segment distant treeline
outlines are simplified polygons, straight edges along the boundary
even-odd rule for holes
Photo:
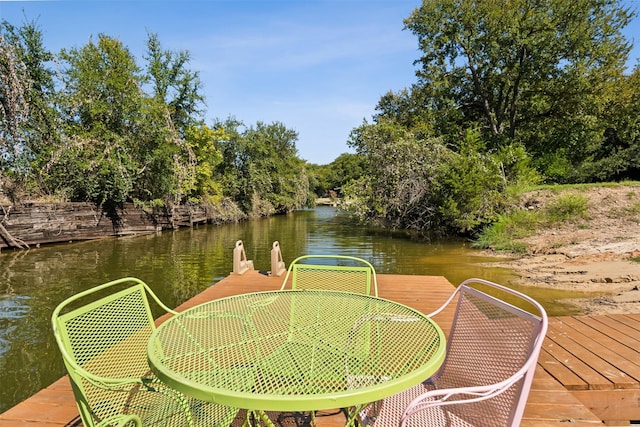
[[[420,236],[443,234],[472,235],[500,217],[511,194],[538,183],[577,183],[640,178],[640,67],[625,69],[631,46],[621,32],[635,14],[617,0],[512,0],[508,5],[490,0],[426,0],[404,21],[406,29],[416,36],[420,52],[414,85],[382,96],[372,118],[353,130],[348,142],[356,154],[342,154],[329,165],[312,165],[297,157],[297,133],[279,122],[247,125],[233,117],[204,123],[204,100],[198,72],[189,69],[189,51],[165,51],[156,34],[149,34],[141,64],[118,39],[102,34],[82,47],[65,49],[56,54],[47,51],[37,22],[15,26],[5,21],[0,24],[0,195],[15,201],[33,198],[91,202],[110,210],[130,201],[145,206],[178,205],[190,202],[233,206],[252,216],[286,212],[311,204],[317,195],[340,196],[358,219],[388,228],[410,230]]]

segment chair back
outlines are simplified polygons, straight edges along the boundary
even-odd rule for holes
[[[175,313],[160,302],[146,284],[136,278],[124,278],[101,285],[70,297],[57,306],[52,315],[53,330],[71,381],[83,424],[88,427],[118,415],[138,412],[131,384],[150,375],[146,352],[149,337],[155,327],[148,299],[149,294],[166,311]],[[114,292],[115,286],[127,287]]]
[[[356,257],[340,255],[305,255],[292,260],[280,289],[285,289],[291,276],[291,289],[334,290],[351,292],[377,296],[377,281],[374,267],[368,261]]]
[[[526,295],[494,283],[479,279],[470,279],[463,282],[456,291],[459,297],[451,331],[447,343],[447,356],[438,374],[427,382],[433,389],[449,389],[495,385],[495,392],[484,389],[483,393],[492,397],[463,404],[453,404],[442,407],[444,411],[454,415],[471,425],[485,425],[488,419],[492,426],[516,426],[520,423],[529,392],[542,342],[546,333],[548,320],[544,308],[537,302]],[[505,296],[504,300],[491,295],[496,293]],[[486,292],[478,289],[478,284],[486,288]],[[461,397],[469,400],[469,394]]]

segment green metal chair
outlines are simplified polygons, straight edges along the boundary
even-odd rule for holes
[[[135,278],[124,278],[109,282],[79,293],[67,299],[57,306],[52,315],[53,331],[70,378],[79,412],[84,426],[199,426],[229,426],[237,414],[237,409],[208,403],[189,398],[161,383],[151,372],[147,362],[147,352],[148,340],[155,326],[149,302],[149,295],[163,311],[173,314],[177,313],[163,304],[145,283]]]
[[[377,296],[377,282],[375,269],[368,261],[356,257],[340,255],[303,255],[292,261],[280,289],[285,289],[291,276],[290,289],[334,290],[351,292]]]

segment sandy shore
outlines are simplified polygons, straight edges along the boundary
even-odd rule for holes
[[[557,228],[541,230],[537,235],[522,240],[528,245],[527,253],[497,264],[513,270],[521,276],[518,282],[523,285],[581,291],[595,293],[593,298],[568,301],[580,308],[584,314],[628,313],[640,313],[640,186],[592,187],[587,190],[571,190],[588,197],[588,217],[565,224]],[[525,195],[527,205],[539,209],[559,194],[554,192],[536,191]]]

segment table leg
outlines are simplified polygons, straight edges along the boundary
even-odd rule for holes
[[[276,427],[275,425],[269,418],[265,412],[260,410],[261,411],[255,411],[255,413],[266,427]]]
[[[247,410],[245,418],[243,422],[242,427],[276,427],[274,423],[270,420],[268,416],[264,411],[260,410]]]
[[[345,408],[345,412],[346,420],[345,427],[358,427],[361,425],[358,419],[358,415],[362,409],[369,404],[364,404],[348,408]]]

